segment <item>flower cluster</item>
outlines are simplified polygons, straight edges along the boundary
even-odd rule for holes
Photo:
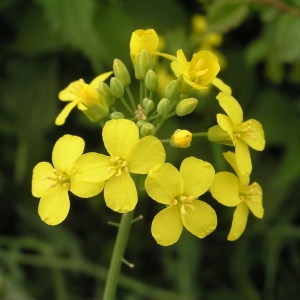
[[[228,240],[237,240],[245,229],[249,210],[258,218],[263,218],[262,189],[257,182],[250,184],[252,165],[249,147],[255,150],[262,151],[266,145],[262,125],[255,119],[244,121],[242,107],[232,95],[232,89],[219,78],[220,65],[217,56],[209,50],[201,50],[193,54],[189,61],[183,49],[178,49],[175,55],[159,51],[159,38],[154,29],[140,30],[133,31],[129,45],[129,51],[133,66],[135,79],[140,83],[139,97],[135,98],[131,90],[132,77],[126,65],[119,59],[114,60],[112,70],[99,75],[89,85],[82,79],[74,81],[61,91],[57,97],[62,101],[69,101],[55,120],[55,125],[63,125],[69,113],[76,107],[86,115],[91,122],[99,123],[102,128],[102,139],[105,149],[105,153],[94,152],[84,153],[84,140],[80,137],[66,134],[55,143],[52,154],[53,165],[47,162],[40,162],[34,167],[32,182],[32,195],[40,199],[38,212],[42,220],[50,225],[57,225],[66,218],[70,207],[69,192],[79,197],[86,198],[95,196],[103,192],[105,204],[115,212],[126,213],[134,210],[140,199],[142,191],[146,191],[149,197],[165,206],[153,219],[151,232],[157,243],[164,246],[168,246],[177,242],[184,228],[198,238],[204,238],[217,228],[217,216],[213,206],[219,203],[231,207],[236,207]],[[217,101],[226,114],[217,113],[217,125],[213,125],[204,133],[192,132],[187,129],[177,129],[166,139],[158,139],[158,131],[168,119],[174,117],[179,118],[193,113],[198,106],[203,90],[209,91],[214,88],[218,89]],[[206,136],[209,142],[217,143],[234,148],[235,152],[224,152],[224,159],[234,168],[235,174],[226,171],[216,173],[212,163],[201,159],[198,152],[183,159],[179,168],[167,160],[164,143],[172,147],[185,149],[191,147],[192,139]],[[157,94],[160,78],[156,72],[157,65],[166,58],[174,77],[165,85],[163,96]],[[206,192],[218,202],[209,204],[201,199]]]

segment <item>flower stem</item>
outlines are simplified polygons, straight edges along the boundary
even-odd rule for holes
[[[121,267],[127,243],[133,216],[133,211],[122,214],[121,220],[118,231],[117,236],[112,255],[110,265],[106,282],[103,296],[103,300],[114,300],[117,287],[119,279]]]

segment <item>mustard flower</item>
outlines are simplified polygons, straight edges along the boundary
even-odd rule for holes
[[[257,151],[261,151],[264,149],[265,145],[264,131],[260,122],[254,119],[250,119],[246,121],[243,121],[243,112],[241,107],[237,100],[232,96],[224,92],[220,92],[217,96],[220,105],[227,114],[228,115],[221,114],[217,114],[217,120],[218,124],[210,128],[208,132],[208,136],[209,140],[227,145],[235,146],[236,159],[240,170],[246,173],[250,174],[252,170],[252,164],[248,145],[249,146]]]
[[[86,198],[94,196],[98,194],[102,191],[104,184],[95,177],[93,166],[96,161],[96,153],[90,153],[82,154],[84,149],[84,140],[80,137],[66,134],[55,143],[52,154],[52,158],[53,166],[48,162],[41,162],[36,165],[33,170],[32,185],[32,193],[34,197],[40,198],[38,209],[38,213],[43,221],[49,225],[56,225],[62,222],[66,217],[69,211],[70,205],[69,197],[68,193],[69,191],[79,197]]]
[[[264,210],[262,204],[262,187],[256,182],[250,184],[250,176],[240,172],[240,170],[237,163],[236,156],[233,152],[227,152],[223,154],[227,161],[234,169],[237,175],[230,172],[220,172],[216,173],[215,178],[210,188],[211,194],[217,201],[226,206],[231,207],[236,207],[234,212],[232,224],[227,239],[231,241],[237,240],[241,236],[245,229],[248,217],[249,211],[250,210],[256,218],[262,218],[264,214]]]
[[[186,148],[190,147],[192,139],[192,133],[187,130],[185,130],[177,129],[173,134],[170,141],[171,146],[181,148]]]
[[[105,181],[104,190],[104,197],[107,206],[113,210],[118,212],[123,213],[133,210],[137,203],[138,198],[137,191],[134,181],[129,173],[140,174],[147,174],[152,166],[163,163],[165,159],[165,150],[160,140],[153,136],[145,136],[139,140],[139,129],[135,123],[126,119],[116,119],[105,122],[102,133],[104,145],[110,156],[99,154],[98,162],[100,166],[96,171],[102,181]]]
[[[182,161],[179,172],[171,163],[166,163],[153,167],[150,171],[145,181],[145,187],[147,192],[151,198],[160,203],[167,205],[167,207],[159,212],[155,217],[152,223],[151,230],[153,236],[159,245],[166,246],[176,243],[180,237],[184,227],[196,237],[203,238],[209,234],[216,228],[217,222],[216,214],[213,208],[206,203],[197,198],[206,192],[213,181],[215,173],[213,166],[207,162],[193,157],[188,157]]]
[[[77,80],[70,83],[66,88],[59,92],[58,98],[62,101],[70,102],[63,109],[56,118],[55,123],[57,125],[63,125],[70,112],[77,106],[78,109],[82,111],[87,111],[89,107],[97,104],[101,106],[103,117],[107,115],[108,111],[108,106],[98,90],[99,82],[102,82],[108,78],[113,72],[107,72],[102,74],[101,74],[92,80],[90,84],[88,84],[82,79]]]

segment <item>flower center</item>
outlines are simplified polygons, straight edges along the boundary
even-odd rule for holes
[[[262,191],[260,185],[255,182],[248,186],[241,187],[239,195],[241,201],[248,201],[252,202],[256,204],[260,203],[262,199]]]
[[[143,121],[147,119],[147,118],[143,111],[143,107],[139,104],[137,107],[137,110],[135,110],[135,117],[137,120],[141,120]]]
[[[53,175],[47,177],[47,179],[53,181],[53,184],[50,186],[53,187],[57,185],[57,184],[61,184],[63,188],[64,188],[68,189],[70,186],[70,180],[68,175],[62,172],[55,169],[53,171]]]
[[[249,120],[237,125],[234,129],[234,134],[237,138],[246,137],[255,140],[257,137],[257,133],[256,135],[255,129],[252,128],[251,123],[252,123],[251,120]]]
[[[188,214],[188,209],[194,210],[195,208],[191,203],[196,199],[194,198],[196,197],[192,196],[179,195],[175,197],[172,202],[171,205],[179,206],[181,214]]]
[[[118,156],[114,156],[116,157],[111,157],[110,162],[111,160],[112,165],[109,167],[108,171],[110,172],[114,172],[115,176],[121,176],[121,175],[123,171],[128,172],[128,165],[127,161],[123,159]]]

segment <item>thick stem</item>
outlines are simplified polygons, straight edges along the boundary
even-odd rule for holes
[[[118,283],[123,259],[127,243],[133,216],[133,211],[122,214],[121,220],[118,231],[117,236],[112,255],[109,269],[104,290],[103,300],[115,300],[115,296]]]

